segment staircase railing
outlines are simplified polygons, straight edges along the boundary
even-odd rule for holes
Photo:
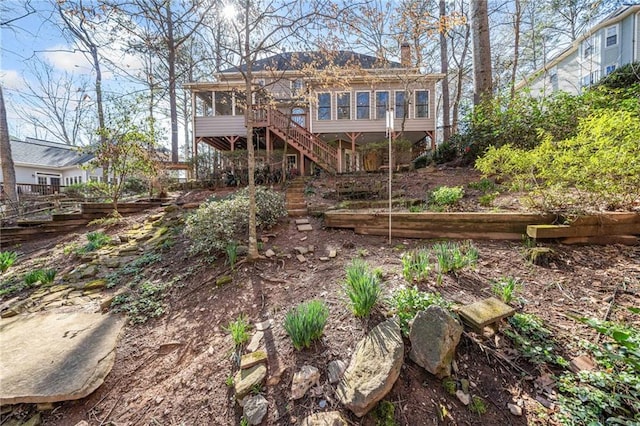
[[[337,149],[330,146],[317,136],[278,110],[273,109],[269,109],[267,122],[269,129],[299,150],[313,161],[326,170],[334,173],[338,171],[338,153]]]

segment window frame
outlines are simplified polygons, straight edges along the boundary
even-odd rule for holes
[[[374,107],[375,113],[375,120],[386,120],[386,112],[389,108],[390,96],[390,90],[378,90],[376,91],[375,92],[375,100],[374,98],[375,103]],[[378,99],[378,95],[382,93],[386,93],[387,97],[386,104],[382,112],[381,116],[380,117],[378,113],[379,111]]]
[[[371,109],[372,105],[371,98],[371,91],[355,91],[355,106],[356,110],[355,119],[358,120],[371,120]],[[367,105],[360,106],[359,101],[359,94],[367,94]],[[366,117],[360,117],[360,111],[366,111]]]
[[[426,89],[418,89],[414,91],[414,118],[420,119],[423,118],[430,118],[430,90]],[[418,103],[418,92],[426,93],[426,103]],[[426,109],[426,116],[419,115],[420,106],[424,106]]]
[[[613,63],[606,65],[604,68],[604,75],[605,77],[609,75],[618,69],[618,63]],[[612,66],[612,68],[609,72],[609,67],[610,69]]]
[[[400,119],[409,118],[409,112],[408,91],[404,90],[394,90],[394,119]],[[402,96],[402,103],[400,106],[398,103],[398,96],[400,93]],[[402,114],[399,113],[402,112]]]
[[[331,92],[317,92],[316,95],[317,102],[317,106],[316,117],[317,121],[332,121],[332,101],[333,97]],[[320,99],[321,95],[327,95],[329,101],[327,106],[321,106]],[[321,118],[320,112],[324,109],[328,109],[328,114],[327,118]]]
[[[619,35],[618,24],[615,24],[605,28],[604,34],[605,38],[605,48],[608,48],[617,46],[619,42]],[[609,39],[613,37],[615,39],[615,43],[609,44]],[[609,30],[613,30],[614,34],[613,35],[609,35]]]
[[[351,91],[341,91],[335,93],[336,105],[336,120],[352,120],[352,100]],[[340,100],[345,94],[348,98],[348,105],[340,105]],[[342,109],[346,108],[348,112],[347,116],[341,117],[341,107]]]

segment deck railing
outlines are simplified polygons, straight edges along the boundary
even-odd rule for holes
[[[270,129],[297,148],[304,154],[314,161],[320,166],[332,172],[336,172],[338,168],[338,152],[336,148],[330,146],[317,136],[309,131],[286,115],[275,109],[269,109],[267,116],[267,123]]]

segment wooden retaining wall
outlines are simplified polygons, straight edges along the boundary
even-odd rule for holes
[[[565,222],[563,218],[553,215],[518,213],[496,213],[474,212],[467,213],[405,212],[391,212],[391,233],[393,237],[408,238],[496,239],[503,240],[521,240],[524,234],[537,239],[545,238],[562,239],[566,237],[580,238],[574,242],[597,242],[593,240],[584,239],[596,235],[623,235],[627,236],[640,235],[640,213],[609,213],[579,218],[570,225],[554,225]],[[325,225],[328,227],[353,229],[358,234],[378,235],[385,236],[389,235],[389,213],[382,211],[365,211],[337,210],[325,212]]]
[[[65,214],[53,214],[50,220],[19,220],[17,226],[9,227],[3,227],[0,231],[0,245],[2,247],[16,244],[39,238],[46,234],[52,234],[68,232],[81,227],[85,227],[90,221],[109,216],[113,211],[113,204],[109,203],[82,203],[80,206],[80,212]],[[118,203],[118,212],[124,216],[140,212],[160,206],[161,202],[140,202],[138,203]]]

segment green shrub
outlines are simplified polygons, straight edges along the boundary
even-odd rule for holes
[[[433,159],[433,155],[431,151],[429,151],[422,154],[417,157],[412,161],[414,169],[418,169],[423,168],[427,166],[432,163]]]
[[[501,148],[490,148],[485,155],[476,162],[476,167],[486,174],[495,174],[514,181],[520,189],[531,188],[533,206],[547,212],[578,212],[621,208],[632,209],[640,196],[640,146],[637,142],[640,138],[640,118],[631,112],[602,109],[580,121],[578,134],[572,138],[556,142],[548,135],[539,146],[531,150],[523,150],[507,145]]]
[[[443,186],[432,191],[429,197],[429,202],[430,206],[436,209],[445,209],[453,207],[461,200],[464,195],[464,191],[461,186],[457,187],[451,187]]]
[[[413,287],[403,288],[396,291],[392,294],[390,301],[391,308],[398,317],[403,335],[408,336],[410,329],[409,324],[418,312],[426,310],[430,305],[436,305],[448,310],[452,304],[447,301],[438,293],[431,293],[419,291],[417,287]]]
[[[237,319],[229,323],[229,324],[225,330],[232,336],[234,343],[235,347],[238,348],[242,347],[245,343],[249,341],[250,337],[248,330],[250,326],[244,314],[241,314]]]
[[[428,249],[422,248],[403,253],[401,259],[403,276],[407,282],[419,281],[417,282],[426,281],[431,271],[430,258],[430,253]]]
[[[142,179],[135,177],[127,177],[123,185],[123,193],[130,194],[141,194],[149,192],[149,186],[148,182]]]
[[[0,272],[3,273],[7,271],[15,262],[18,256],[16,252],[10,251],[3,251],[1,252],[0,253]]]
[[[496,198],[499,194],[498,192],[494,192],[492,193],[488,193],[481,195],[478,199],[479,204],[484,207],[489,207],[492,205]]]
[[[632,63],[626,64],[618,68],[608,75],[604,77],[598,82],[598,86],[605,87],[611,89],[623,89],[631,87],[631,86],[640,84],[640,62],[636,62]]]
[[[228,244],[234,241],[241,241],[248,231],[248,217],[249,205],[248,190],[244,189],[225,199],[210,201],[201,205],[194,214],[187,218],[184,232],[190,238],[192,243],[191,248],[192,252],[214,255],[224,252]],[[281,194],[262,187],[256,187],[256,218],[257,226],[261,228],[268,228],[276,224],[280,218],[286,215],[286,211],[284,198]]]
[[[469,183],[467,186],[472,189],[478,190],[483,192],[484,193],[495,190],[496,188],[496,184],[491,180],[485,177],[483,178],[482,178],[478,181]]]
[[[99,249],[107,245],[111,241],[110,237],[102,232],[96,231],[98,232],[91,232],[86,235],[88,242],[86,245],[78,249],[75,253],[81,254],[88,253]]]
[[[438,164],[442,164],[450,162],[457,158],[459,154],[458,147],[455,141],[450,140],[442,143],[437,146],[433,154],[432,159],[434,163]]]
[[[287,312],[284,322],[284,328],[291,339],[294,347],[297,350],[310,347],[312,341],[319,339],[322,336],[325,325],[329,315],[329,311],[326,305],[322,302],[318,300],[313,300],[298,305]]]
[[[378,271],[372,271],[367,263],[359,258],[355,258],[346,269],[346,280],[343,288],[348,298],[348,303],[350,308],[356,317],[368,317],[372,309],[375,305],[381,292],[381,273]]]

